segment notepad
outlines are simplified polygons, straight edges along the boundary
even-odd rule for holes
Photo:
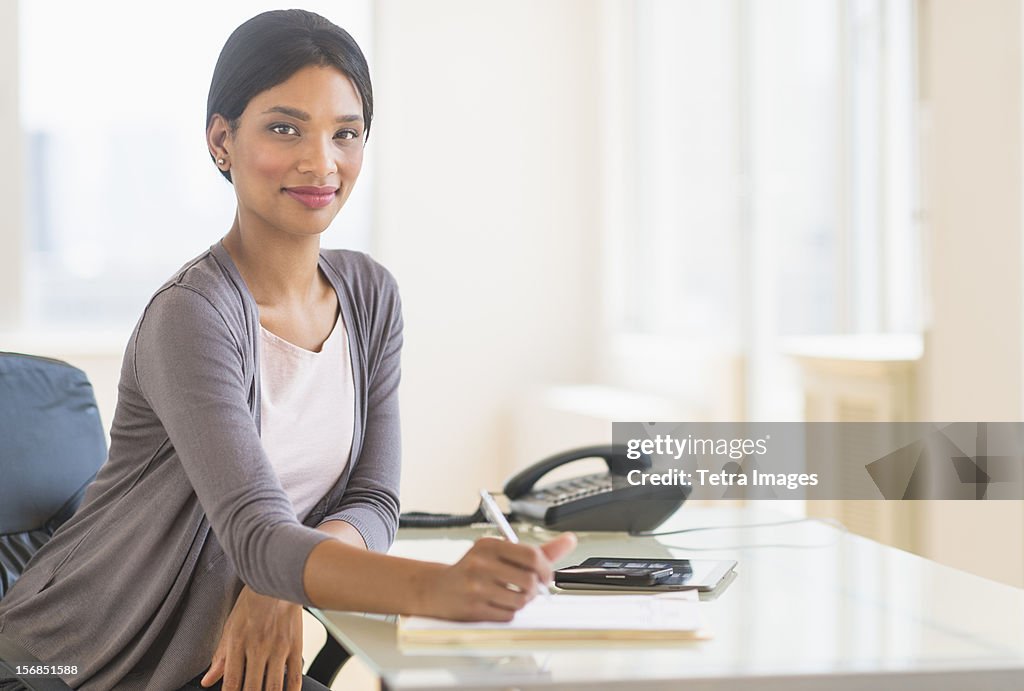
[[[647,595],[595,595],[555,594],[548,598],[537,597],[517,613],[511,622],[456,622],[416,616],[400,617],[398,627],[399,641],[403,643],[477,643],[514,641],[591,640],[680,640],[709,637],[702,625],[700,606],[695,591]]]

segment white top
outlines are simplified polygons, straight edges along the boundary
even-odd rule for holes
[[[331,333],[319,352],[313,352],[297,346],[260,327],[261,425],[262,443],[300,522],[337,481],[349,460],[353,433],[354,409],[354,387],[347,332],[340,315]]]

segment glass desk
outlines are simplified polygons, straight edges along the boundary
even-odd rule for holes
[[[711,640],[701,641],[510,644],[499,647],[398,648],[394,617],[333,612],[319,613],[333,634],[377,673],[386,689],[597,689],[601,688],[727,690],[875,689],[979,690],[1024,688],[1024,591],[950,568],[817,522],[782,526],[708,531],[661,538],[635,538],[619,533],[580,533],[580,545],[565,563],[576,563],[589,556],[632,556],[738,560],[735,578],[701,600]],[[495,532],[482,527],[444,530],[401,530],[391,554],[454,563],[477,537]],[[766,522],[785,517],[753,509],[703,509],[686,507],[661,529]],[[544,541],[544,532],[521,530],[523,541]]]

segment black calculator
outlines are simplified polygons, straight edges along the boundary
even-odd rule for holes
[[[592,557],[580,563],[578,567],[595,567],[604,569],[655,570],[671,568],[672,574],[648,585],[614,586],[586,583],[562,582],[556,581],[557,587],[565,589],[599,589],[606,590],[627,588],[646,591],[697,590],[701,592],[708,592],[713,590],[731,574],[738,563],[732,560],[707,560]]]

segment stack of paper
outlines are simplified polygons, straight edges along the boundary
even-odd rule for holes
[[[414,616],[400,617],[398,628],[399,641],[407,643],[468,643],[531,640],[639,640],[691,639],[708,637],[701,627],[700,605],[694,591],[649,595],[592,595],[556,594],[549,597],[537,597],[515,615],[509,623],[481,622],[464,623]]]

